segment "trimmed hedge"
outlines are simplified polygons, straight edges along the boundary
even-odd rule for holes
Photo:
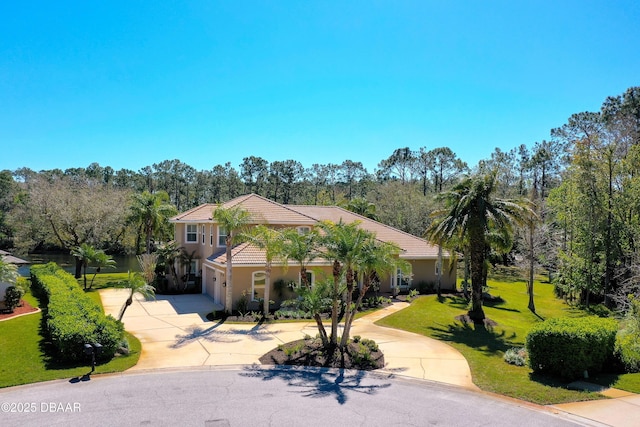
[[[529,365],[535,372],[558,376],[566,380],[574,380],[583,376],[584,370],[591,374],[602,371],[605,362],[612,359],[618,324],[614,319],[589,317],[585,318],[564,318],[550,319],[534,326],[526,338],[526,347],[529,357]]]
[[[35,265],[31,267],[32,287],[47,307],[45,324],[47,332],[56,350],[56,356],[61,360],[79,361],[88,358],[84,353],[84,344],[98,342],[103,346],[102,353],[96,357],[100,360],[108,360],[113,357],[124,337],[124,329],[122,323],[110,316],[105,316],[102,312],[101,307],[84,293],[73,276],[63,270],[54,263],[43,265]]]

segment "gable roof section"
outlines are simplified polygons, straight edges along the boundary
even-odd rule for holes
[[[431,244],[426,240],[365,217],[336,206],[291,205],[289,207],[299,212],[314,218],[318,221],[328,220],[337,223],[341,220],[345,223],[351,223],[355,221],[360,221],[360,226],[368,231],[375,233],[377,239],[388,242],[394,242],[404,251],[400,256],[402,258],[417,259],[436,259],[438,255],[438,246]],[[448,258],[449,254],[445,251],[443,251],[443,256]]]
[[[201,222],[212,221],[212,214],[213,208],[217,206],[216,204],[206,203],[179,214],[171,218],[169,222]]]
[[[316,220],[285,205],[280,204],[255,194],[248,194],[250,195],[241,196],[224,203],[221,206],[225,208],[240,206],[251,214],[251,223],[294,225],[313,225]],[[213,221],[213,210],[220,205],[214,204],[204,204],[176,216],[170,219],[171,222],[209,222]]]

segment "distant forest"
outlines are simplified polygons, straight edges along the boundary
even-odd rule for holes
[[[577,113],[570,116],[565,124],[551,131],[549,139],[503,151],[497,148],[477,165],[467,165],[448,147],[396,148],[370,172],[356,158],[337,164],[314,164],[307,168],[294,159],[271,162],[256,156],[247,156],[237,168],[228,163],[199,171],[177,159],[152,164],[136,171],[93,164],[84,167],[35,171],[25,168],[0,172],[0,247],[21,252],[54,248],[70,249],[74,245],[89,243],[111,252],[141,252],[144,227],[131,211],[137,194],[159,195],[157,202],[173,205],[177,213],[205,203],[220,203],[246,193],[255,193],[284,204],[338,205],[415,235],[422,236],[432,219],[432,213],[441,208],[436,195],[449,191],[466,175],[496,173],[498,185],[492,197],[529,200],[538,217],[535,227],[524,227],[513,236],[509,251],[491,252],[492,263],[520,265],[533,253],[536,265],[548,271],[560,291],[586,303],[626,292],[638,292],[640,273],[640,87],[631,87],[622,94],[608,97],[599,111]],[[171,238],[172,230],[166,224],[157,230],[156,241]]]

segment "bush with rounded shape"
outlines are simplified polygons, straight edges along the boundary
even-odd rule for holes
[[[558,376],[566,380],[581,378],[586,370],[590,375],[601,371],[606,361],[612,358],[618,325],[614,319],[591,317],[585,318],[560,318],[547,320],[534,326],[526,337],[526,349],[529,356],[529,364],[534,372]]]
[[[5,296],[5,304],[8,309],[12,312],[19,305],[21,300],[25,293],[23,289],[19,287],[15,286],[10,286],[6,289]]]

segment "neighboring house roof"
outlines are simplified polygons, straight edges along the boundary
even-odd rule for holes
[[[16,265],[21,264],[28,264],[31,262],[16,257],[5,251],[0,251],[0,257],[5,263],[16,264]]]

